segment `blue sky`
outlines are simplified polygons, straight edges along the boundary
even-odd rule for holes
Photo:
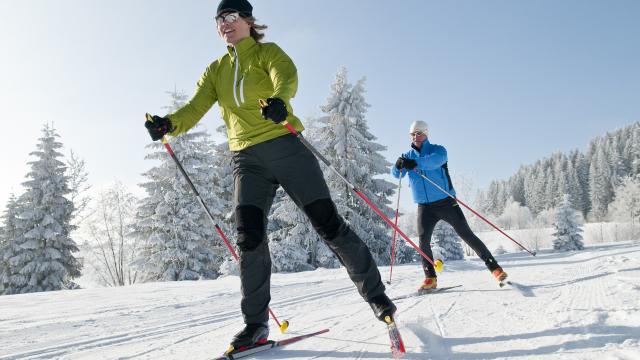
[[[255,17],[268,26],[266,40],[278,43],[293,59],[299,70],[299,91],[292,105],[300,117],[319,115],[338,67],[347,66],[351,82],[367,76],[368,123],[378,142],[389,147],[385,155],[390,162],[408,148],[408,125],[417,118],[429,122],[432,142],[447,146],[451,173],[471,177],[477,186],[486,186],[490,180],[509,177],[518,167],[559,150],[584,149],[590,138],[640,120],[640,1],[425,1],[253,0]],[[191,94],[198,78],[207,65],[226,51],[213,22],[217,1],[159,1],[3,0],[0,4],[0,104],[4,134],[0,184],[0,204],[4,204],[10,192],[19,192],[43,123],[53,121],[66,147],[86,159],[91,182],[97,186],[117,179],[134,187],[150,164],[143,159],[148,138],[143,126],[145,112],[160,113],[169,100],[165,92],[176,88]],[[211,133],[221,123],[215,106],[203,120]],[[405,195],[403,206],[410,203]]]

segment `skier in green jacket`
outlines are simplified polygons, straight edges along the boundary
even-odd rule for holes
[[[281,186],[309,218],[314,228],[345,267],[360,294],[370,305],[376,317],[382,321],[386,315],[393,316],[396,308],[386,295],[380,274],[368,248],[337,212],[317,160],[313,154],[280,123],[287,120],[298,132],[304,130],[301,121],[293,114],[290,102],[297,90],[297,71],[291,59],[276,44],[260,42],[265,26],[256,24],[251,5],[247,0],[222,0],[219,4],[216,17],[218,34],[227,44],[228,52],[208,66],[198,82],[196,92],[187,104],[173,113],[163,117],[155,116],[144,124],[153,140],[159,140],[166,134],[174,136],[187,131],[199,121],[214,103],[218,102],[226,127],[230,149],[233,153],[234,205],[242,295],[241,309],[246,327],[234,336],[231,345],[236,350],[265,342],[268,336],[268,305],[270,301],[270,286],[271,264],[266,231],[269,211],[277,188]],[[259,99],[266,99],[267,106],[260,107]]]

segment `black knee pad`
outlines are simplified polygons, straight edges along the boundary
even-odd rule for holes
[[[265,235],[264,215],[262,210],[256,206],[250,205],[242,205],[236,207],[235,214],[238,237],[237,243],[239,248],[243,251],[249,251],[257,248],[264,239]]]
[[[307,215],[316,231],[326,240],[333,240],[339,235],[344,222],[338,214],[335,206],[331,199],[319,199],[305,206],[304,207],[304,211]]]

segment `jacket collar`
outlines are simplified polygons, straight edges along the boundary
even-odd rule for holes
[[[411,143],[411,148],[417,152],[419,154],[424,154],[428,152],[428,150],[427,150],[430,146],[431,145],[427,138],[425,139],[422,144],[421,148],[420,149],[415,146],[415,144]]]
[[[228,51],[229,55],[233,58],[235,57],[234,52],[234,47],[238,55],[240,56],[247,52],[247,51],[255,45],[256,45],[256,41],[250,36],[247,37],[239,41],[235,46],[227,46]]]

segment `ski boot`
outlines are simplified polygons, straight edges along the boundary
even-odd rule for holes
[[[385,295],[387,294],[382,293],[369,300],[369,304],[373,311],[375,316],[381,321],[386,322],[384,317],[388,317],[392,318],[395,313],[397,309],[393,302]]]
[[[498,267],[493,270],[492,269],[492,274],[497,281],[502,284],[506,280],[507,276],[508,276],[506,272],[505,273],[501,267]]]
[[[267,343],[269,334],[269,328],[267,324],[263,323],[259,323],[255,324],[247,324],[243,330],[234,335],[234,337],[226,353],[231,353],[244,350],[259,345],[263,345]]]
[[[424,293],[428,292],[437,288],[437,277],[426,277],[422,284],[421,285],[418,290],[419,293]]]

